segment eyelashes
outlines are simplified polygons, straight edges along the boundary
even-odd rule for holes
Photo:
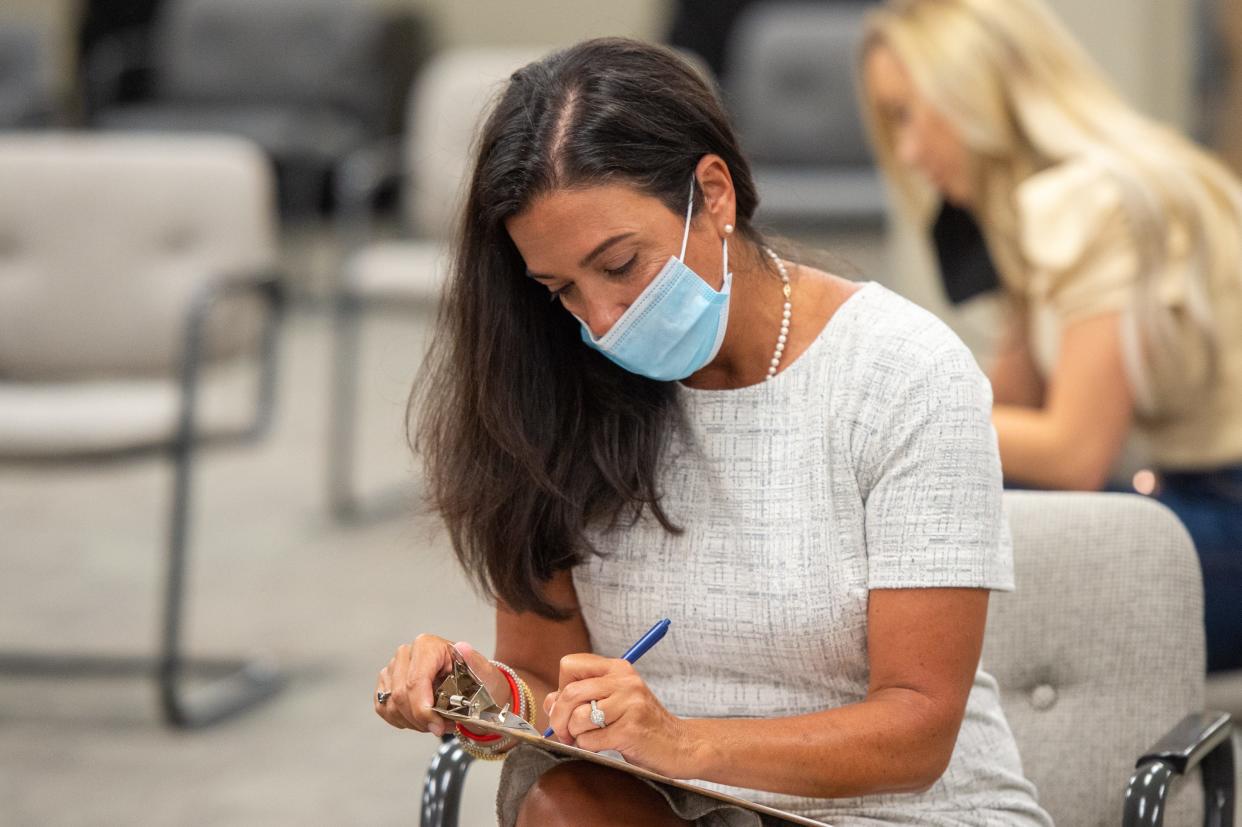
[[[607,276],[611,278],[622,278],[630,274],[634,269],[638,261],[639,256],[635,253],[632,257],[619,267],[615,268],[602,268],[602,272]],[[573,284],[571,283],[557,289],[549,291],[549,300],[553,302],[564,296],[573,288]]]
[[[618,268],[613,269],[603,268],[603,272],[608,275],[614,277],[623,276],[630,272],[639,257],[635,254],[626,262]]]

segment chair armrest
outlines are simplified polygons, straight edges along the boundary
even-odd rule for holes
[[[334,292],[339,295],[346,291],[345,272],[349,259],[373,239],[373,215],[378,197],[386,188],[395,183],[404,185],[415,173],[406,167],[403,153],[404,139],[398,136],[364,145],[348,153],[334,168],[333,175],[337,234],[339,241],[339,259],[335,268]]]
[[[1123,825],[1143,825],[1147,827],[1159,827],[1163,821],[1166,801],[1174,776],[1184,776],[1196,767],[1200,768],[1205,797],[1204,804],[1204,823],[1213,827],[1228,827],[1232,825],[1235,805],[1235,783],[1231,717],[1227,713],[1207,711],[1188,715],[1140,757],[1126,791]]]
[[[1215,748],[1229,739],[1232,729],[1231,716],[1227,713],[1210,711],[1188,715],[1153,746],[1138,760],[1137,767],[1153,761],[1169,762],[1179,774],[1185,774],[1199,764]]]
[[[457,827],[460,814],[460,806],[467,770],[474,759],[461,748],[454,734],[442,736],[442,744],[430,763],[424,783],[420,821],[420,827]]]
[[[196,439],[195,425],[198,378],[202,363],[206,323],[214,306],[221,299],[237,295],[254,294],[264,302],[267,311],[261,341],[261,370],[255,415],[249,425],[232,436],[245,442],[257,438],[267,429],[274,407],[276,363],[276,333],[286,302],[283,274],[274,268],[247,273],[232,273],[205,283],[192,297],[188,310],[181,373],[181,414],[176,441],[177,451],[189,451]]]

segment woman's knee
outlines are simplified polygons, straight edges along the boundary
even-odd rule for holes
[[[683,825],[687,823],[674,815],[661,795],[639,780],[620,772],[584,761],[573,761],[560,764],[543,773],[524,797],[517,820],[517,827],[557,827],[587,824],[618,824]]]
[[[591,811],[594,797],[589,779],[591,766],[581,761],[559,764],[543,773],[527,793],[520,808],[517,827],[556,827],[578,823],[581,815]]]

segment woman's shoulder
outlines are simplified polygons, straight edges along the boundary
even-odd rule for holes
[[[935,381],[942,377],[963,375],[982,376],[977,363],[967,347],[945,322],[926,309],[875,282],[869,282],[843,306],[834,358],[849,384],[867,390],[863,397],[882,405],[884,399],[895,400],[903,397],[911,386]]]
[[[1105,165],[1098,160],[1088,157],[1078,157],[1056,163],[1030,175],[1019,183],[1016,189],[1019,205],[1037,206],[1047,199],[1059,199],[1069,195],[1077,195],[1093,190],[1101,185],[1109,186],[1112,179]]]
[[[1071,267],[1083,258],[1092,245],[1115,230],[1123,230],[1125,220],[1120,185],[1103,164],[1090,158],[1079,158],[1062,162],[1035,173],[1021,182],[1015,190],[1014,203],[1017,214],[1019,240],[1024,257],[1035,266],[1051,270],[1063,270]]]
[[[851,301],[855,305],[848,320],[847,345],[856,355],[867,357],[861,362],[854,362],[860,367],[877,362],[905,365],[910,372],[918,372],[948,355],[970,353],[963,342],[943,320],[927,309],[876,282],[868,282]]]

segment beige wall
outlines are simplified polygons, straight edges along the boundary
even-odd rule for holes
[[[1050,4],[1130,100],[1155,117],[1189,128],[1193,115],[1192,91],[1194,66],[1194,16],[1192,0],[1048,0]]]
[[[427,11],[432,16],[439,41],[447,45],[472,44],[561,45],[594,36],[619,35],[656,39],[663,36],[672,6],[665,0],[484,0],[373,0],[386,6],[410,7]]]
[[[1242,174],[1242,0],[1224,0],[1225,37],[1233,62],[1231,74],[1226,83],[1222,105],[1223,111],[1218,118],[1217,134],[1213,136],[1215,145],[1235,170]]]
[[[42,28],[45,33],[45,46],[48,57],[48,70],[55,81],[54,86],[56,93],[63,98],[69,93],[74,59],[74,29],[73,22],[79,6],[79,0],[0,0],[0,26],[9,23],[30,24]]]

